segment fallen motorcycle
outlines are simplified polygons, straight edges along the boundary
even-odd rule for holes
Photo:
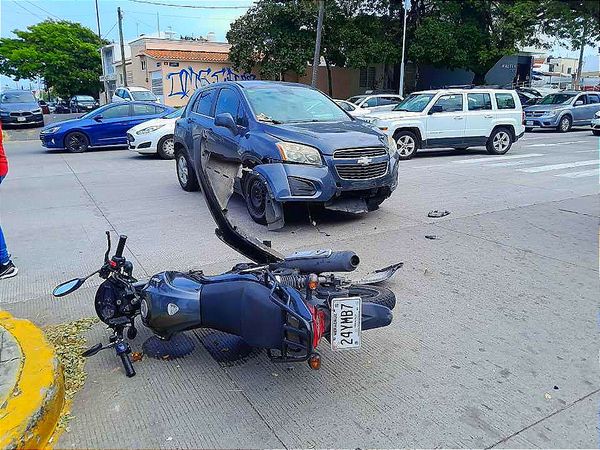
[[[198,177],[209,209],[217,225],[216,234],[224,242],[252,261],[238,264],[226,273],[209,276],[200,271],[181,272],[166,271],[155,274],[146,280],[138,281],[133,275],[133,263],[123,256],[127,237],[121,234],[114,256],[110,257],[111,244],[110,233],[106,232],[108,244],[102,267],[84,278],[76,278],[58,285],[52,294],[59,298],[76,290],[95,273],[103,280],[96,293],[94,303],[97,315],[112,331],[108,345],[97,344],[84,352],[83,356],[91,356],[102,350],[112,348],[121,360],[127,376],[132,377],[135,373],[130,357],[131,349],[127,339],[132,340],[137,336],[136,319],[140,315],[142,324],[162,339],[168,340],[178,333],[199,328],[208,328],[240,336],[250,347],[265,348],[270,359],[279,362],[308,361],[310,368],[320,369],[321,357],[317,350],[322,339],[329,341],[333,351],[361,348],[362,331],[390,325],[396,300],[393,291],[375,284],[388,280],[403,263],[396,264],[377,271],[356,282],[334,273],[355,271],[360,261],[354,252],[335,252],[328,250],[297,252],[285,257],[271,248],[269,243],[246,236],[228,221],[226,205],[233,189],[232,183],[213,189],[214,180],[233,179],[222,175],[232,170],[231,164],[218,161],[211,164],[210,155],[203,155],[203,170],[198,171]]]

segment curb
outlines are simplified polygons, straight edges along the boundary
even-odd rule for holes
[[[0,326],[6,329],[15,339],[20,347],[22,355],[20,369],[14,389],[4,404],[0,405],[0,448],[13,449],[45,448],[54,432],[65,401],[64,392],[64,379],[62,369],[53,348],[46,339],[43,331],[28,320],[16,319],[5,311],[0,311]]]

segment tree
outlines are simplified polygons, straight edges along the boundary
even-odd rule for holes
[[[102,40],[89,29],[78,24],[66,21],[47,20],[29,27],[26,31],[14,30],[15,38],[0,38],[0,72],[18,79],[42,77],[48,88],[53,88],[58,95],[66,98],[76,94],[96,95],[101,87],[99,79],[102,73],[99,48],[108,42]]]

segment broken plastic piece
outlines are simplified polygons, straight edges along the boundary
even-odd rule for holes
[[[437,210],[433,210],[428,213],[428,217],[434,218],[438,218],[443,217],[450,214],[450,212],[446,210],[442,211]]]
[[[425,235],[425,238],[431,240],[438,240],[441,238],[436,235]]]

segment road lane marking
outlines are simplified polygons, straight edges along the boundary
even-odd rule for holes
[[[483,165],[483,167],[505,167],[521,165],[526,164],[531,164],[531,161],[510,161],[508,162],[503,162]]]
[[[576,151],[573,153],[598,153],[600,150],[600,149],[596,149],[594,150],[584,150]]]
[[[517,169],[517,171],[527,173],[534,173],[571,168],[585,166],[594,165],[599,163],[598,159],[594,159],[596,160],[580,161],[575,162],[549,165],[526,168],[521,169]]]
[[[462,164],[475,163],[485,161],[494,161],[510,159],[528,158],[542,156],[546,154],[533,153],[528,154],[515,155],[491,157],[475,158],[470,159],[466,160],[452,161],[453,163],[458,164]]]
[[[579,178],[593,176],[598,176],[600,173],[600,169],[596,167],[596,169],[587,170],[583,171],[560,174],[554,175],[557,176],[569,178]]]
[[[540,147],[555,146],[566,145],[582,143],[588,142],[590,141],[585,141],[579,140],[581,141],[572,141],[560,142],[550,143],[536,144],[528,145],[528,147]]]

